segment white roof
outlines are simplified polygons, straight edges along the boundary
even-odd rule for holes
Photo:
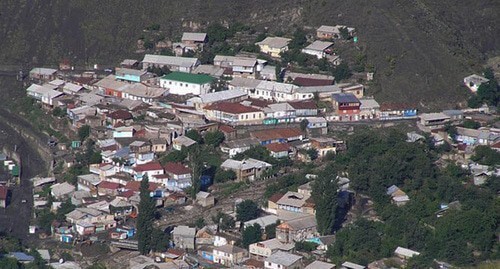
[[[80,175],[76,177],[79,179],[81,179],[88,182],[93,185],[98,185],[101,181],[98,175],[94,174],[86,174],[84,175]]]
[[[57,72],[57,70],[56,69],[46,68],[33,68],[30,72],[30,74],[50,75],[51,75]]]
[[[131,84],[122,91],[129,94],[129,95],[147,98],[157,98],[162,96],[165,95],[165,94],[167,90],[163,88],[155,87],[151,87],[141,83],[135,83]]]
[[[64,85],[63,89],[71,92],[76,93],[83,89],[84,87],[78,85],[73,83],[72,83],[69,82]]]
[[[374,99],[372,98],[365,98],[363,99],[359,99],[359,100],[361,104],[360,109],[376,109],[380,108],[380,106],[378,102]]]
[[[280,37],[268,37],[263,40],[254,44],[259,45],[266,45],[272,48],[281,48],[286,47],[291,40],[291,39]]]
[[[60,79],[57,79],[50,81],[49,84],[57,86],[61,86],[65,84],[65,81]]]
[[[224,69],[220,67],[212,65],[199,65],[191,72],[194,74],[206,74],[211,76],[218,77],[222,76],[224,72]]]
[[[239,170],[244,170],[256,168],[272,167],[272,165],[268,163],[258,160],[250,158],[241,161],[230,159],[228,159],[221,164],[221,167],[228,169]]]
[[[272,250],[279,250],[288,251],[294,248],[294,244],[292,243],[285,244],[280,241],[276,238],[272,238],[274,239],[271,239],[259,242],[252,244],[253,245],[258,245],[256,244],[262,245],[266,248],[268,248]]]
[[[77,263],[72,261],[66,261],[63,263],[55,262],[49,264],[51,268],[58,269],[79,269],[83,268]]]
[[[347,28],[349,32],[351,32],[355,30],[355,28],[345,26],[341,25],[331,26],[321,25],[317,30],[317,31],[326,32],[334,34],[339,34],[340,32],[340,28]]]
[[[333,43],[331,42],[322,41],[316,40],[318,41],[315,41],[311,44],[306,47],[305,50],[310,50],[323,51],[332,46],[333,46]]]
[[[341,92],[341,88],[337,85],[329,85],[325,86],[315,86],[305,87],[301,87],[296,90],[296,92],[301,93],[316,93],[314,92],[323,93],[339,93]]]
[[[413,250],[401,247],[397,247],[394,253],[397,255],[399,255],[410,258],[414,256],[416,256],[420,255],[420,253],[416,251],[413,251]]]
[[[34,187],[40,186],[45,184],[55,182],[55,178],[53,177],[45,177],[43,178],[37,177],[33,178],[32,179]]]
[[[490,80],[482,76],[476,74],[472,74],[472,75],[465,77],[464,80],[465,83],[469,83],[471,82],[475,84],[479,84],[484,83],[489,81]]]
[[[175,227],[172,232],[175,235],[180,235],[192,237],[195,237],[196,232],[196,228],[191,228],[187,226],[183,226],[181,225]]]
[[[259,217],[259,218],[248,221],[245,222],[244,225],[246,227],[254,225],[256,223],[260,225],[262,227],[266,227],[266,226],[274,224],[279,220],[277,216],[275,215],[266,215],[268,216]]]
[[[57,197],[60,196],[66,195],[74,191],[76,187],[66,182],[63,183],[61,183],[55,184],[50,187],[51,189],[52,194]]]
[[[40,95],[47,98],[52,99],[61,95],[63,95],[63,93],[58,91],[56,91],[45,85],[32,84],[31,86],[27,88],[27,92],[36,93],[34,94]]]
[[[425,113],[420,115],[420,119],[427,121],[436,120],[443,120],[450,119],[450,117],[443,113],[439,112],[440,113]]]
[[[294,90],[298,89],[298,86],[291,84],[282,83],[278,82],[270,81],[261,81],[256,88],[257,89],[272,91],[286,93],[290,94],[294,92]]]
[[[114,75],[110,75],[106,77],[99,81],[94,84],[96,86],[104,88],[109,88],[118,91],[122,91],[131,84],[129,84],[129,83],[117,80],[116,81],[116,77]]]
[[[200,95],[199,97],[202,101],[198,103],[206,103],[219,102],[235,98],[247,96],[246,92],[240,89],[234,89],[230,90],[222,91],[210,93]],[[193,98],[189,100],[193,100],[196,98]]]
[[[325,123],[328,121],[323,117],[308,117],[307,119],[309,123]]]
[[[196,58],[181,57],[169,56],[160,55],[146,54],[142,62],[163,65],[180,66],[189,67],[196,66],[198,62],[198,59]]]
[[[281,251],[278,251],[265,259],[265,262],[269,262],[287,267],[292,265],[296,262],[302,259],[302,256],[300,256]]]
[[[257,59],[255,58],[239,57],[237,57],[234,59],[233,66],[237,66],[252,67],[256,65],[257,63]]]
[[[183,145],[188,146],[190,146],[197,143],[196,141],[186,136],[179,136],[173,140],[174,143]]]
[[[281,204],[288,205],[296,207],[302,207],[305,203],[305,201],[310,197],[303,194],[301,194],[297,192],[288,191],[287,193],[280,198],[277,202],[277,204]]]
[[[315,261],[313,262],[304,268],[305,269],[331,269],[335,268],[335,265],[333,264],[320,261]]]
[[[208,198],[210,195],[210,193],[202,191],[201,191],[197,193],[196,196],[198,198]]]
[[[184,41],[195,41],[202,42],[206,40],[207,34],[205,33],[187,32],[184,32],[181,40]]]
[[[229,85],[239,88],[250,88],[252,89],[257,87],[262,81],[263,80],[252,79],[250,78],[236,77],[229,81]]]
[[[346,262],[343,263],[342,266],[350,269],[365,269],[366,267],[361,265],[346,261]]]

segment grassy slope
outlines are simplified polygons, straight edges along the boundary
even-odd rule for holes
[[[261,27],[290,30],[299,25],[315,27],[322,24],[347,24],[358,28],[361,49],[366,49],[369,62],[375,65],[377,73],[377,81],[370,90],[381,100],[420,102],[424,107],[450,103],[463,100],[467,93],[460,85],[461,78],[472,71],[480,69],[480,65],[487,55],[497,53],[500,46],[500,17],[495,15],[500,9],[500,2],[492,0],[481,0],[465,3],[452,0],[414,0],[410,1],[396,0],[351,0],[347,1],[311,0],[268,1],[260,0],[249,1],[233,0],[158,0],[146,1],[114,0],[103,1],[91,0],[1,0],[0,5],[0,36],[5,37],[0,39],[0,61],[11,64],[25,63],[52,64],[62,57],[69,57],[81,62],[97,62],[113,64],[125,57],[138,57],[133,52],[135,43],[145,26],[160,22],[165,36],[175,36],[191,22],[202,26],[212,21],[231,22],[236,20]]]

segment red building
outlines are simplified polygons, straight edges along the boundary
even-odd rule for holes
[[[355,95],[351,93],[339,93],[337,94],[333,94],[332,99],[333,107],[336,113],[339,118],[339,121],[353,121],[358,120],[359,115],[360,111],[360,107],[361,103]]]

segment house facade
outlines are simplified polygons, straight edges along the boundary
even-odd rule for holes
[[[160,87],[168,89],[170,94],[184,95],[191,94],[196,95],[207,94],[210,90],[212,81],[215,79],[207,75],[201,74],[191,74],[180,72],[173,72],[160,78]]]
[[[255,43],[255,45],[259,46],[261,54],[262,53],[269,54],[272,58],[273,57],[279,58],[281,53],[287,51],[288,49],[288,44],[291,40],[291,39],[279,37],[268,37],[263,40],[259,42]]]
[[[222,102],[220,103],[216,103],[205,107],[206,117],[211,120],[232,125],[242,125],[257,124],[263,121],[264,115],[263,111],[259,109],[253,107],[247,106],[237,103]]]

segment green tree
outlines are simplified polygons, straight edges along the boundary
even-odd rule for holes
[[[337,201],[337,183],[336,178],[337,172],[331,168],[327,168],[312,184],[312,196],[315,203],[317,226],[319,233],[323,235],[327,235],[332,233],[334,229],[336,220],[336,214],[338,202]]]
[[[206,224],[204,218],[200,217],[195,221],[194,226],[195,226],[199,229],[203,228]]]
[[[290,41],[288,46],[290,50],[297,49],[302,49],[305,45],[307,41],[306,37],[306,33],[301,29],[296,29],[296,31],[294,32],[292,40]]]
[[[80,141],[84,141],[85,139],[89,137],[91,128],[89,125],[84,125],[78,129],[78,134]]]
[[[316,160],[318,157],[318,152],[315,148],[311,148],[306,151],[307,153],[307,154],[312,161]]]
[[[215,174],[214,181],[217,183],[222,183],[236,179],[237,177],[236,173],[232,170],[229,170],[217,169],[217,171]]]
[[[225,137],[223,133],[221,131],[217,130],[218,131],[207,132],[205,135],[204,139],[205,143],[214,147],[216,147],[218,146],[224,141]]]
[[[350,35],[348,30],[347,27],[342,27],[340,28],[339,29],[340,37],[345,40],[346,40],[350,39]]]
[[[309,252],[313,251],[317,249],[318,244],[312,242],[304,241],[299,241],[295,242],[295,250],[298,251]]]
[[[155,228],[154,227],[151,237],[151,250],[155,252],[163,252],[167,250],[168,248],[169,241],[170,239],[168,234],[164,233],[161,229]]]
[[[203,140],[202,136],[199,133],[199,132],[193,129],[192,129],[185,133],[186,137],[187,137],[197,142],[197,143],[201,143]]]
[[[478,122],[473,120],[466,119],[466,121],[465,119],[462,125],[464,128],[475,129],[479,129],[481,126],[482,125]]]
[[[19,269],[21,268],[19,264],[18,266],[17,260],[13,258],[2,257],[1,259],[0,257],[0,268],[5,269]]]
[[[57,213],[55,217],[56,219],[57,220],[62,222],[62,221],[66,220],[66,216],[65,215],[69,213],[75,209],[76,207],[76,206],[72,204],[70,200],[65,200],[67,201],[62,202],[60,206],[57,210]]]
[[[201,190],[201,177],[203,173],[203,169],[204,169],[201,150],[199,145],[195,145],[195,146],[190,152],[188,156],[190,162],[190,166],[193,172],[191,191],[190,192],[192,198],[194,199],[196,198],[196,194]]]
[[[300,128],[303,132],[306,131],[307,127],[309,123],[310,122],[306,119],[303,119],[300,123]]]
[[[149,186],[149,181],[147,176],[144,176],[141,182],[140,189],[140,200],[138,208],[139,213],[137,220],[137,227],[138,245],[140,253],[144,255],[148,254],[152,249],[152,242],[153,224],[155,216],[155,205],[153,200],[150,195]]]
[[[86,268],[88,269],[107,269],[107,268],[104,264],[98,263],[96,263],[94,264],[89,267]]]
[[[245,248],[246,248],[251,244],[258,242],[262,240],[262,230],[260,225],[256,223],[255,224],[244,229],[243,233],[242,234],[242,243]]]
[[[279,224],[279,221],[276,221],[278,222],[266,226],[265,229],[266,240],[267,239],[272,239],[276,237],[276,228]]]
[[[282,67],[280,63],[277,63],[275,67],[275,71],[276,79],[277,82],[283,82],[283,71]]]
[[[258,217],[260,213],[260,210],[258,206],[254,201],[250,200],[245,200],[243,201],[237,205],[236,210],[236,219],[239,221],[245,222],[254,219]]]
[[[334,68],[332,74],[335,78],[335,82],[339,82],[350,77],[351,76],[351,72],[347,63],[343,62]]]
[[[473,156],[471,156],[471,160],[476,162],[480,164],[492,166],[493,165],[500,165],[500,152],[494,150],[487,146],[481,146],[483,145],[475,147],[475,152]]]
[[[445,130],[451,139],[455,142],[458,134],[457,130],[455,126],[450,124],[451,123],[447,123],[444,127]]]
[[[217,230],[220,231],[225,231],[231,229],[235,227],[235,222],[234,218],[229,215],[219,211],[216,215],[212,216],[212,220],[216,225],[217,223]]]
[[[184,161],[187,157],[187,150],[183,148],[181,151],[176,150],[172,151],[165,156],[160,159],[161,163],[164,164],[168,162],[180,162]]]
[[[55,117],[64,117],[66,114],[64,110],[59,107],[55,107],[52,111],[52,115]]]

